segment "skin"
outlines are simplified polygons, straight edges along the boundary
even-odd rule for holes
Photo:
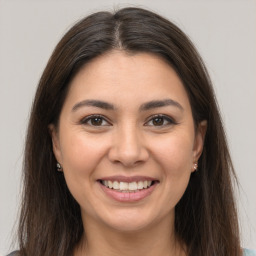
[[[175,237],[174,227],[175,207],[185,191],[191,174],[194,170],[193,166],[198,160],[203,148],[204,135],[206,130],[206,121],[201,122],[195,131],[190,104],[187,94],[181,81],[173,69],[161,58],[152,54],[144,53],[129,55],[123,51],[116,50],[94,59],[81,69],[71,82],[70,89],[60,114],[59,127],[50,126],[55,156],[62,167],[69,190],[80,205],[86,238],[84,237],[75,251],[74,255],[174,255],[186,255],[184,248]],[[144,199],[134,202],[119,202],[106,195],[99,185],[98,179],[114,175],[122,175],[128,177],[136,175],[152,177],[159,181],[152,193]],[[141,106],[148,101],[171,99],[178,103],[181,107],[173,104],[141,111]],[[115,109],[105,109],[94,106],[76,105],[85,100],[99,100],[112,104]],[[97,123],[95,119],[87,119],[92,114],[102,115],[104,119],[99,118]],[[164,115],[171,119],[160,118],[158,123],[155,115]]]

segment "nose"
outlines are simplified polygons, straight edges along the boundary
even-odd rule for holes
[[[142,136],[140,132],[135,127],[131,127],[127,126],[118,130],[113,134],[113,138],[111,147],[109,151],[108,157],[111,162],[121,164],[126,167],[132,167],[147,161],[148,157],[149,157],[149,153],[145,145],[145,141]]]

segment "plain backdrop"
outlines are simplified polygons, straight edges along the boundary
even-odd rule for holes
[[[192,39],[205,61],[214,84],[225,127],[234,164],[240,183],[240,188],[237,194],[237,199],[242,237],[242,243],[244,247],[256,249],[256,121],[256,1],[242,0],[238,1],[232,0],[204,0],[198,1],[192,0],[166,1],[162,0],[150,1],[121,1],[116,0],[70,1],[49,1],[0,0],[0,123],[0,220],[0,253],[5,254],[17,246],[13,245],[10,247],[13,231],[13,225],[16,223],[20,200],[21,182],[21,171],[25,134],[31,103],[39,78],[54,47],[64,33],[79,19],[90,13],[101,10],[112,10],[120,7],[135,6],[144,7],[159,13],[174,22]]]

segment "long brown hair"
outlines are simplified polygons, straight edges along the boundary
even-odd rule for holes
[[[57,126],[60,113],[67,94],[70,82],[82,66],[86,65],[91,59],[114,49],[119,49],[130,53],[145,52],[158,55],[167,61],[180,77],[187,92],[191,104],[195,127],[203,120],[207,120],[208,125],[203,152],[199,162],[199,171],[191,175],[189,184],[185,193],[175,209],[175,230],[178,237],[186,245],[189,256],[241,256],[237,216],[232,186],[232,180],[235,176],[227,145],[226,139],[211,83],[207,72],[202,60],[187,36],[175,25],[161,16],[146,10],[138,8],[125,8],[113,13],[107,12],[99,12],[91,15],[80,21],[67,32],[58,44],[51,57],[40,80],[33,105],[27,134],[24,163],[24,189],[19,229],[20,255],[36,256],[45,256],[54,255],[58,256],[71,255],[75,247],[83,235],[83,229],[79,206],[70,193],[66,185],[63,175],[56,171],[56,162],[52,149],[51,137],[48,131],[49,123]]]

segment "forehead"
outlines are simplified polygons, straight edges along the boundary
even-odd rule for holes
[[[160,57],[156,55],[147,53],[139,53],[131,55],[123,51],[116,50],[105,54],[94,59],[85,65],[78,73],[71,82],[69,92],[67,97],[67,101],[72,102],[95,98],[101,100],[106,100],[123,105],[132,103],[134,105],[139,104],[143,101],[147,101],[171,97],[173,100],[180,101],[184,106],[189,105],[188,97],[181,80],[180,79],[172,67],[164,60]]]

